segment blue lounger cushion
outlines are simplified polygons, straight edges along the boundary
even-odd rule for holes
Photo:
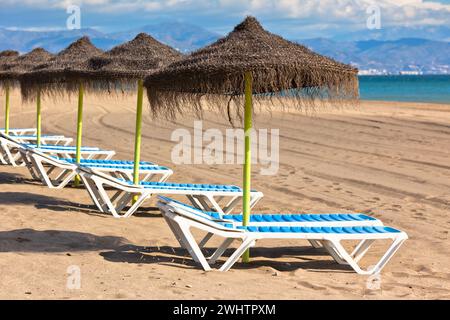
[[[87,164],[81,163],[82,168],[83,167],[92,168],[114,169],[133,170],[135,166],[131,165],[113,165],[93,164]],[[140,170],[155,170],[153,171],[159,170],[159,171],[163,170],[165,171],[169,170],[171,170],[166,167],[152,165],[154,166],[148,166],[144,165],[139,167]]]
[[[302,222],[349,222],[372,221],[376,221],[376,218],[363,214],[358,213],[354,214],[339,213],[325,214],[281,214],[250,214],[250,223],[257,223],[261,222],[268,223],[274,223],[285,222],[289,223]],[[243,215],[238,214],[224,215],[221,217],[219,213],[215,212],[201,211],[201,213],[208,215],[214,219],[222,219],[242,223],[243,221]],[[200,211],[200,210],[192,206],[164,196],[159,196],[159,198],[165,201],[177,203],[193,210]]]
[[[33,148],[45,149],[49,149],[54,150],[52,149],[63,150],[74,150],[77,148],[74,146],[64,146],[46,145],[40,145],[39,147],[35,144],[26,144],[25,146]],[[81,147],[81,150],[86,151],[99,151],[100,149],[96,147]]]
[[[260,227],[256,226],[238,226],[237,229],[244,230],[251,232],[278,233],[313,233],[317,234],[321,233],[328,234],[369,234],[392,233],[400,233],[400,231],[391,227],[381,226],[367,226],[345,227],[297,227],[263,226]]]
[[[200,184],[193,184],[171,183],[147,182],[141,182],[140,185],[147,189],[158,189],[160,188],[178,190],[191,190],[223,192],[242,192],[241,188],[237,186],[227,185],[222,185]]]
[[[80,162],[82,164],[97,164],[116,165],[134,165],[134,161],[113,160],[90,159],[89,159],[81,159]],[[140,165],[146,165],[150,166],[155,164],[151,162],[142,161],[141,160]],[[64,161],[71,162],[76,162],[76,160],[71,158],[67,159],[61,158],[59,159]]]
[[[273,223],[282,222],[348,222],[371,221],[375,221],[376,219],[372,217],[362,214],[338,214],[340,213],[332,214],[281,214],[252,214],[250,217],[250,222],[265,222],[275,222]],[[230,220],[238,222],[243,222],[243,215],[224,215],[223,218],[224,219]]]
[[[24,139],[33,139],[38,137],[35,135],[21,135],[16,137],[19,137],[17,138]],[[63,138],[63,136],[57,135],[41,135],[41,138],[53,138],[51,137]],[[16,138],[15,136],[14,138]]]
[[[91,168],[117,169],[130,170],[134,170],[134,161],[108,160],[96,160],[80,159],[80,165],[84,167]],[[140,170],[170,170],[169,168],[162,166],[155,165],[149,162],[140,162]],[[57,159],[71,163],[76,163],[76,159],[57,158]]]

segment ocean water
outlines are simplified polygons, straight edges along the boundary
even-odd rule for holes
[[[411,102],[450,103],[450,75],[436,75],[408,76],[359,76],[360,86],[360,94],[362,100],[402,101]]]

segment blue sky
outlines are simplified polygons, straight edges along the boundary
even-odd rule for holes
[[[34,30],[43,30],[64,29],[67,17],[66,9],[69,4],[80,4],[82,17],[82,28],[93,27],[105,32],[133,29],[131,28],[162,21],[173,20],[193,23],[223,34],[227,32],[245,16],[250,14],[259,18],[270,30],[291,38],[307,34],[315,36],[331,36],[338,32],[364,30],[368,16],[367,9],[376,3],[380,9],[383,27],[390,26],[406,26],[410,27],[431,26],[450,26],[450,0],[284,0],[0,0],[0,27],[15,29]]]

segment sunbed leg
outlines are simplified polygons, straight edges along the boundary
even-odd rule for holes
[[[96,189],[100,197],[103,201],[108,209],[109,213],[111,213],[114,217],[119,218],[121,217],[116,210],[114,206],[111,202],[106,191],[105,190],[102,183],[100,182],[94,181],[97,188]]]
[[[200,263],[205,271],[209,271],[212,269],[211,268],[203,254],[197,244],[192,234],[191,234],[189,226],[185,225],[179,224],[180,229],[183,234],[188,245],[189,245],[187,249],[191,255],[194,259],[197,259],[198,263]]]
[[[190,246],[189,245],[186,239],[183,234],[182,230],[178,227],[179,226],[170,219],[164,215],[163,216],[169,227],[173,233],[176,239],[182,248],[188,250],[186,249]]]
[[[338,250],[335,248],[334,243],[333,243],[330,241],[323,241],[321,242],[323,246],[337,263],[343,265],[349,264],[347,262]]]
[[[224,207],[223,212],[226,214],[230,213],[236,206],[240,201],[241,197],[237,196],[236,196],[231,199],[230,200]]]
[[[358,274],[367,275],[371,275],[376,274],[380,272],[406,239],[407,238],[402,236],[394,240],[392,244],[383,256],[379,261],[373,268],[369,269],[363,270],[358,264],[347,252],[340,243],[339,241],[333,241],[333,245],[340,254],[347,262]]]
[[[230,257],[222,266],[219,270],[224,272],[229,270],[237,261],[243,254],[248,248],[252,247],[255,243],[255,239],[249,237],[245,239],[244,238],[242,243]]]
[[[209,233],[200,241],[199,246],[201,248],[203,248],[210,239],[212,238],[213,234],[214,233]]]
[[[125,218],[127,218],[133,215],[147,198],[148,198],[148,195],[144,193],[145,194],[141,194],[136,201],[131,207],[123,216]],[[131,201],[131,198],[130,199]]]
[[[228,238],[223,241],[223,243],[219,247],[209,259],[209,263],[211,264],[215,264],[217,260],[218,259],[220,258],[229,246],[233,243],[235,239],[233,238]]]
[[[322,246],[320,242],[318,241],[312,240],[308,240],[312,247],[316,248],[317,249],[322,248]]]
[[[401,246],[406,239],[406,237],[402,237],[394,240],[391,246],[386,252],[380,260],[375,266],[374,268],[365,272],[370,272],[370,274],[375,274],[380,272],[393,256]]]
[[[50,179],[46,174],[46,171],[41,161],[36,160],[34,157],[31,157],[31,160],[35,168],[37,168],[38,174],[43,184],[50,188],[55,188],[55,187]]]
[[[162,183],[163,182],[167,181],[168,179],[172,174],[172,172],[171,172],[164,174],[159,181],[160,182]]]
[[[107,213],[107,208],[101,197],[98,195],[96,187],[92,186],[91,180],[87,179],[83,174],[80,174],[81,178],[86,189],[92,200],[97,207],[101,212]]]
[[[351,254],[351,258],[352,256],[356,263],[357,262],[365,255],[370,248],[374,241],[373,239],[368,239],[370,240],[365,240],[361,241]]]
[[[209,201],[212,206],[213,209],[221,216],[223,216],[225,214],[223,210],[220,206],[218,202],[215,200],[213,196],[206,196],[206,197]],[[211,211],[210,209],[209,211]]]

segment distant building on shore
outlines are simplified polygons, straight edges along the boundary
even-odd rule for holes
[[[416,70],[408,70],[406,71],[399,71],[399,75],[421,75],[424,74],[420,71]]]

